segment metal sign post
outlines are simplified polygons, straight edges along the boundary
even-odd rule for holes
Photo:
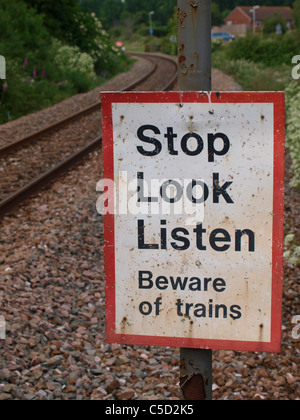
[[[211,0],[178,0],[178,47],[179,77],[178,82],[179,90],[186,91],[211,91]]]
[[[204,396],[205,385],[210,386],[210,370],[209,353],[197,349],[280,352],[282,271],[284,143],[284,94],[279,92],[201,92],[102,92],[104,177],[101,188],[104,192],[97,201],[97,209],[104,214],[105,236],[107,341],[128,344],[167,346],[196,349],[195,355],[188,351],[182,362],[182,389],[186,398],[192,399],[189,387],[196,391],[199,398]]]
[[[178,10],[179,24],[179,61],[180,73],[179,92],[101,92],[103,122],[103,147],[104,178],[100,188],[104,192],[97,201],[97,208],[104,216],[104,228],[106,288],[106,341],[110,343],[181,347],[181,389],[184,400],[212,400],[212,350],[260,351],[279,352],[281,339],[282,275],[284,155],[284,94],[279,92],[211,92],[210,35],[210,1],[180,1]]]
[[[179,65],[178,88],[181,91],[211,91],[211,0],[178,0],[178,61]],[[212,350],[191,349],[181,348],[180,353],[180,384],[183,398],[187,400],[212,400]]]

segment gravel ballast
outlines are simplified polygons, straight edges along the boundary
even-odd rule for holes
[[[1,236],[0,243],[0,314],[6,320],[6,339],[0,341],[0,400],[51,400],[55,399],[72,400],[129,400],[133,399],[170,400],[179,399],[179,350],[172,348],[129,346],[105,343],[105,288],[103,246],[103,219],[96,211],[96,183],[101,178],[102,164],[100,151],[91,154],[81,163],[30,199],[0,221]],[[299,267],[294,267],[284,262],[283,337],[281,354],[217,351],[213,352],[213,398],[236,400],[295,400],[300,398],[299,358],[300,340],[293,338],[293,316],[300,315],[299,294]],[[5,125],[2,138],[13,140],[23,125],[27,127],[40,126],[40,118],[46,119],[49,123],[57,107],[53,107],[36,115],[31,115]],[[299,229],[299,194],[288,186],[289,174],[287,170],[286,209],[286,234],[292,229]],[[130,74],[121,75],[100,90],[118,90],[123,82],[143,71],[146,64],[140,59]],[[232,79],[220,72],[214,72],[214,90],[240,89]],[[75,97],[56,106],[71,114],[79,98]],[[99,88],[86,95],[87,101],[99,99]],[[84,100],[81,106],[89,105]]]

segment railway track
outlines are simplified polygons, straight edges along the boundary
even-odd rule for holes
[[[101,103],[97,102],[59,121],[16,141],[5,145],[0,148],[0,171],[1,175],[0,196],[0,218],[18,204],[37,191],[68,169],[96,148],[101,146],[102,141],[100,115]],[[154,90],[169,90],[177,80],[177,68],[175,62],[168,57],[151,54],[133,54],[137,56],[141,56],[152,62],[149,71],[133,83],[123,87],[122,91],[143,90],[147,91]],[[97,112],[97,118],[94,117]]]

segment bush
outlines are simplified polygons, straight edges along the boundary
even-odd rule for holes
[[[57,45],[57,51],[55,57],[55,63],[58,69],[63,72],[66,73],[77,71],[84,73],[91,77],[95,77],[93,59],[86,53],[82,53],[78,47],[71,47],[57,42],[56,47]]]
[[[283,64],[287,64],[291,62],[292,57],[298,53],[297,38],[293,32],[288,32],[283,36],[274,35],[266,37],[254,35],[249,35],[244,38],[239,38],[234,42],[229,44],[226,49],[228,58],[232,60],[238,60],[242,59],[249,60],[255,63],[261,63],[269,66],[273,66]]]
[[[46,19],[35,10],[26,5],[23,0],[0,0],[1,13],[0,18],[0,55],[4,56],[6,60],[7,72],[5,81],[0,80],[0,124],[51,105],[74,94],[88,91],[103,80],[95,74],[111,76],[128,68],[130,61],[121,51],[114,46],[95,15],[76,12],[76,19],[69,21],[69,25],[73,25],[77,30],[66,32],[64,41],[55,39],[48,31],[44,24]],[[53,21],[51,28],[56,28]]]
[[[36,13],[35,10],[29,8],[20,0],[11,0],[13,1],[0,0],[0,7],[1,11],[0,18],[0,54],[8,59],[16,60],[21,64],[24,60],[26,56],[34,57],[35,61],[35,66],[49,59],[49,34],[43,24],[43,18]],[[50,45],[52,43],[50,39]]]
[[[174,56],[177,56],[177,42],[171,42],[169,38],[165,37],[167,38],[163,38],[161,42],[161,51],[162,53]]]
[[[214,52],[212,59],[213,66],[233,76],[238,83],[242,86],[245,91],[280,91],[285,89],[286,83],[290,76],[290,65],[288,66],[270,67],[260,63],[256,63],[243,59],[233,60],[229,60],[223,49]]]
[[[223,45],[223,43],[222,39],[213,39],[211,44],[212,52],[213,53],[221,49]]]
[[[41,72],[34,77],[28,74],[25,69],[21,66],[17,60],[9,60],[7,64],[7,79],[0,87],[0,119],[1,123],[4,123],[35,111],[50,106],[72,94],[71,85],[55,83],[43,78]]]
[[[86,92],[94,86],[96,82],[96,75],[94,69],[94,63],[92,57],[86,53],[82,53],[78,47],[72,47],[64,45],[57,41],[57,50],[54,61],[56,68],[71,85],[74,89],[74,91],[79,93]]]
[[[274,13],[273,15],[268,18],[264,21],[263,32],[266,34],[272,34],[276,33],[277,24],[281,26],[282,33],[285,33],[287,30],[287,22],[280,13]]]
[[[162,47],[161,39],[158,38],[154,36],[149,40],[149,38],[145,45],[145,52],[160,52]]]
[[[89,14],[82,12],[78,12],[75,18],[75,33],[72,34],[71,44],[79,47],[81,51],[89,54],[94,61],[94,68],[97,75],[105,75],[110,77],[122,70],[128,68],[130,62],[127,56],[112,44],[109,36],[103,28],[101,23],[94,13]]]
[[[286,136],[287,145],[292,161],[292,170],[294,175],[292,181],[292,186],[299,188],[300,186],[300,121],[299,117],[300,113],[300,87],[299,82],[292,81],[286,90],[286,121],[287,125]]]

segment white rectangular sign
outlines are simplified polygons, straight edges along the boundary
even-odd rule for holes
[[[205,92],[181,93],[175,92],[157,93],[102,93],[103,120],[104,192],[98,202],[98,209],[104,213],[105,233],[107,336],[109,342],[221,349],[268,351],[279,351],[281,332],[281,283],[283,220],[284,114],[284,97],[282,93],[219,93]]]

